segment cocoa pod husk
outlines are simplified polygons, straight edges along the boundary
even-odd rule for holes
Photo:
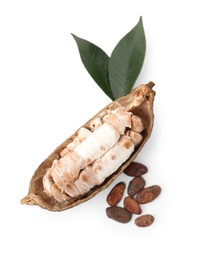
[[[152,89],[152,84],[148,84],[144,85],[141,85],[133,90],[131,93],[114,101],[108,105],[104,108],[86,123],[82,126],[88,128],[89,128],[92,120],[96,118],[105,111],[109,109],[115,109],[119,107],[127,107],[134,114],[140,117],[142,121],[144,128],[142,133],[143,138],[140,144],[136,148],[127,161],[125,162],[112,174],[100,185],[95,186],[87,193],[82,196],[69,200],[69,203],[65,202],[57,202],[53,197],[49,197],[43,192],[43,188],[42,179],[48,168],[52,166],[53,161],[60,158],[60,153],[69,143],[73,141],[76,136],[79,129],[71,136],[67,139],[52,152],[40,165],[37,169],[32,177],[30,182],[28,195],[24,197],[21,201],[22,204],[37,205],[45,209],[56,211],[61,211],[70,208],[88,200],[110,185],[125,169],[136,157],[150,136],[153,126],[154,115],[153,114],[153,104],[155,93]]]

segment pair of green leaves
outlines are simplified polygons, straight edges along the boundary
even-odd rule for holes
[[[142,19],[142,17],[140,17],[139,21],[135,27],[121,39],[115,47],[110,57],[100,48],[92,43],[88,41],[78,37],[76,35],[72,34],[77,44],[82,61],[85,67],[89,73],[95,81],[105,93],[108,97],[114,100],[122,96],[127,95],[131,91],[134,84],[139,74],[142,67],[145,55],[146,46],[146,42]]]

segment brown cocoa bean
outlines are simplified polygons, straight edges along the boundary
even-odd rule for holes
[[[161,190],[160,186],[156,185],[152,185],[154,186],[150,186],[142,190],[138,193],[137,193],[136,197],[136,201],[141,204],[144,204],[152,201],[158,197],[161,192]]]
[[[144,215],[141,216],[136,218],[135,220],[135,224],[139,227],[146,227],[150,226],[153,222],[154,221],[154,217],[152,215],[148,214]]]
[[[134,179],[130,181],[128,187],[127,191],[128,195],[132,197],[133,196],[143,189],[145,185],[145,180],[141,177],[135,177]]]
[[[112,190],[111,190],[106,199],[107,203],[111,206],[114,206],[122,199],[125,188],[125,183],[121,182],[117,184],[116,184]]]
[[[148,168],[144,165],[140,163],[134,162],[132,162],[124,171],[125,174],[129,176],[132,176],[137,177],[142,175],[148,172]]]
[[[116,206],[111,206],[113,207],[109,207],[106,209],[106,213],[108,217],[118,222],[123,223],[127,223],[131,220],[132,214],[129,212],[124,208]]]
[[[142,211],[140,206],[135,199],[132,198],[128,196],[129,197],[125,197],[124,202],[124,206],[130,213],[137,214],[141,214]]]

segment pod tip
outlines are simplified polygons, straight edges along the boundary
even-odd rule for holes
[[[151,81],[145,85],[149,86],[148,87],[152,89],[155,85],[155,83]]]
[[[29,194],[26,196],[22,199],[21,199],[20,203],[23,204],[31,205],[35,205],[35,201],[33,197]]]

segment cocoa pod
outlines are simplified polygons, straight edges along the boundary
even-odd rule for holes
[[[121,207],[115,206],[111,206],[113,207],[109,207],[106,209],[106,213],[108,217],[118,222],[123,223],[127,223],[131,220],[132,214],[125,209]]]
[[[142,140],[127,160],[113,173],[101,184],[97,185],[90,189],[87,193],[76,198],[71,198],[69,202],[65,201],[59,202],[53,197],[49,197],[44,191],[43,182],[43,177],[47,171],[52,165],[55,160],[61,157],[60,152],[70,143],[74,140],[77,135],[78,130],[71,136],[67,139],[60,145],[49,155],[47,159],[42,162],[35,172],[31,179],[29,187],[28,195],[24,197],[21,201],[22,204],[37,205],[43,208],[54,211],[61,211],[70,208],[88,200],[104,189],[108,187],[125,169],[136,157],[150,136],[152,130],[154,117],[153,114],[153,104],[155,93],[152,89],[151,83],[146,85],[142,85],[136,88],[128,95],[120,98],[114,101],[108,105],[104,108],[86,123],[82,126],[90,130],[92,120],[96,119],[102,114],[109,110],[115,109],[119,107],[126,107],[127,111],[129,111],[135,115],[141,118],[144,129],[142,133]],[[73,106],[78,106],[74,100],[73,101]]]
[[[152,185],[154,186],[150,186],[142,190],[138,193],[137,193],[136,197],[136,201],[141,204],[144,204],[152,201],[158,197],[161,192],[161,190],[160,186],[156,185]]]
[[[108,195],[106,200],[107,202],[110,206],[114,206],[122,199],[125,188],[125,183],[121,182],[117,184],[116,184],[113,189],[112,189]]]
[[[154,217],[152,215],[148,214],[144,215],[141,216],[136,218],[135,220],[135,224],[139,227],[146,227],[150,226],[153,222],[154,221]]]
[[[144,188],[145,184],[145,180],[141,177],[135,177],[134,179],[129,182],[128,189],[127,191],[128,195],[132,197],[133,196]]]
[[[140,206],[136,200],[130,197],[125,197],[124,202],[124,206],[130,213],[137,214],[141,214],[142,211]]]
[[[140,163],[136,162],[132,162],[124,171],[125,174],[129,176],[132,176],[137,177],[142,175],[148,172],[148,168],[144,165]]]

